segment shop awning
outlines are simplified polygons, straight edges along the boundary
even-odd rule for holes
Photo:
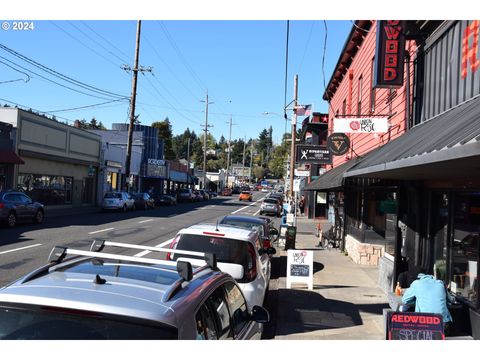
[[[343,176],[346,171],[354,166],[359,162],[359,158],[355,158],[330,170],[323,174],[317,179],[308,184],[303,190],[323,190],[340,188],[344,185],[344,180]]]
[[[24,164],[25,162],[12,150],[0,150],[0,164]]]
[[[466,102],[414,127],[405,134],[364,156],[359,164],[350,169],[345,173],[346,177],[356,176],[361,177],[391,178],[404,179],[423,179],[446,178],[465,176],[475,176],[480,175],[480,168],[476,165],[480,159],[480,95]]]

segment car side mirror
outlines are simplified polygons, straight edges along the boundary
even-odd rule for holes
[[[251,316],[252,320],[258,323],[264,324],[269,322],[270,320],[270,316],[268,310],[260,306],[256,305],[252,308],[252,312]]]
[[[268,255],[272,255],[276,254],[276,249],[272,247],[271,247],[266,250],[266,251]]]

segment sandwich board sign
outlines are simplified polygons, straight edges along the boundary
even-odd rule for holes
[[[287,251],[287,277],[286,282],[287,288],[291,288],[291,283],[306,283],[309,290],[313,290],[313,251],[303,250],[291,250],[291,249]]]
[[[442,315],[438,314],[415,312],[388,312],[387,332],[388,340],[445,340],[444,327]]]

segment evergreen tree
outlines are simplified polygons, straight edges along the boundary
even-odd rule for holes
[[[169,160],[177,158],[173,150],[172,141],[172,128],[169,120],[167,116],[164,121],[156,122],[152,123],[152,127],[159,129],[158,137],[163,140],[164,146],[164,158]]]

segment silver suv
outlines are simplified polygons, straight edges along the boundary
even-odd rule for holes
[[[258,306],[249,311],[241,290],[231,276],[218,270],[215,254],[204,254],[204,266],[192,267],[191,262],[180,260],[176,262],[102,252],[106,246],[119,247],[124,250],[135,249],[176,252],[173,250],[103,241],[95,241],[89,251],[57,247],[52,250],[49,263],[10,285],[0,289],[0,339],[83,339],[261,339],[262,324],[269,321],[269,313],[263,308]],[[243,273],[241,266],[230,264],[222,264],[230,267],[231,271]]]

